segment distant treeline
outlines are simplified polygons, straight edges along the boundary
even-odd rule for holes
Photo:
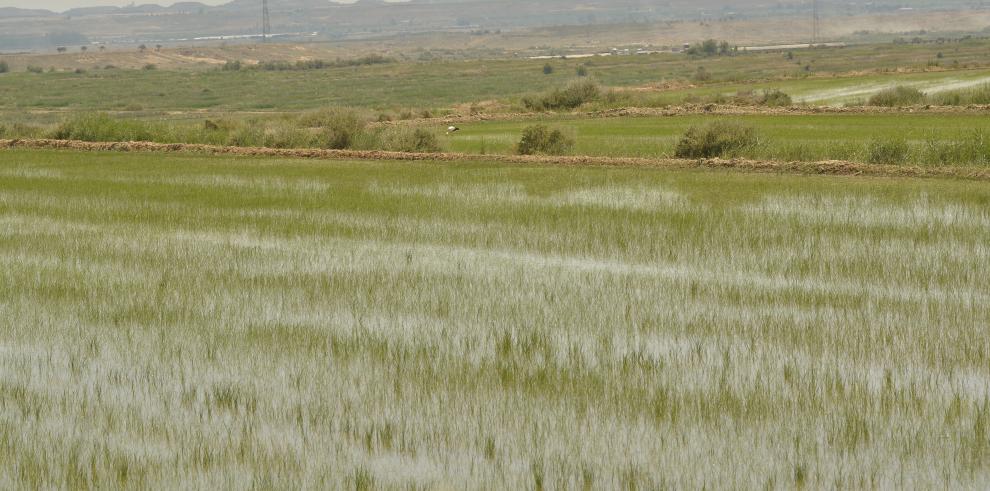
[[[295,62],[285,61],[265,61],[255,64],[247,65],[238,60],[228,61],[221,69],[225,71],[234,71],[245,69],[268,71],[294,71],[363,66],[394,63],[396,59],[374,54],[358,58],[348,59],[339,59],[331,61],[321,60],[300,60]]]

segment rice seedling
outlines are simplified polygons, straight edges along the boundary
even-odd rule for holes
[[[990,280],[990,193],[984,184],[959,181],[845,178],[446,163],[345,162],[11,150],[0,153],[0,486],[7,488],[584,488],[972,488],[990,480]]]

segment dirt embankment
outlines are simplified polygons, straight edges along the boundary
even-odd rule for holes
[[[990,105],[946,106],[923,105],[904,107],[885,107],[863,106],[842,107],[797,105],[786,107],[772,107],[707,104],[691,104],[661,108],[630,107],[588,112],[545,112],[457,114],[434,118],[419,118],[373,123],[372,126],[411,125],[435,125],[464,124],[491,121],[525,121],[556,118],[577,119],[632,117],[668,117],[699,114],[732,116],[753,115],[803,115],[826,114],[908,114],[917,113],[940,114],[990,114]]]
[[[145,142],[91,142],[43,139],[0,140],[0,149],[63,149],[80,151],[186,153],[221,155],[337,160],[410,161],[449,161],[533,165],[660,168],[675,169],[729,169],[743,171],[855,176],[936,178],[955,178],[990,181],[990,168],[958,167],[923,167],[903,165],[880,165],[841,161],[797,162],[769,161],[742,159],[656,159],[611,157],[484,155],[449,153],[417,153],[377,151],[307,149],[283,149],[182,144],[165,144]]]

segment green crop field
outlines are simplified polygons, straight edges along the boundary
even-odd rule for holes
[[[191,111],[296,111],[334,105],[390,110],[409,108],[445,109],[457,104],[510,99],[562,85],[575,78],[577,66],[586,65],[589,75],[609,87],[626,87],[671,82],[690,82],[699,86],[654,95],[652,104],[681,103],[685,97],[700,97],[771,85],[793,91],[795,96],[812,103],[844,103],[868,97],[869,92],[899,80],[926,88],[990,77],[990,72],[963,68],[986,67],[988,40],[971,39],[963,41],[920,44],[873,44],[849,47],[793,51],[792,57],[783,52],[740,53],[735,56],[697,58],[681,54],[599,57],[586,59],[546,60],[504,59],[463,61],[403,62],[371,66],[282,72],[199,70],[129,70],[92,67],[83,72],[29,73],[22,70],[0,75],[0,108],[8,110],[3,119],[21,118],[30,110],[113,110],[134,112]],[[877,71],[954,69],[948,72],[876,75]],[[711,80],[695,80],[699,67],[703,67]],[[542,73],[546,62],[555,68],[551,75]],[[865,72],[856,77],[830,77]]]
[[[931,164],[948,163],[990,165],[990,128],[985,115],[973,113],[965,114],[918,113],[914,114],[851,113],[846,114],[790,115],[781,114],[728,116],[688,115],[665,117],[582,118],[553,116],[531,121],[506,121],[460,124],[461,131],[445,138],[444,143],[454,152],[504,154],[513,152],[524,128],[536,124],[543,124],[563,130],[575,140],[573,153],[578,155],[644,157],[673,157],[677,142],[689,127],[702,125],[717,119],[736,122],[754,128],[759,139],[758,145],[737,152],[742,156],[761,159],[806,161],[833,160],[869,161],[871,144],[878,141],[904,141],[908,151],[898,163]],[[980,148],[957,157],[946,153],[948,147],[972,144]]]
[[[886,179],[445,163],[348,162],[7,150],[0,157],[0,488],[399,488],[403,489],[678,488],[980,488],[990,479],[990,190],[982,181]]]

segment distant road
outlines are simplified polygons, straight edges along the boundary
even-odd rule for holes
[[[837,42],[835,43],[825,43],[805,44],[776,45],[766,46],[739,47],[739,51],[768,51],[783,50],[804,49],[808,49],[814,47],[845,47],[846,43]]]

